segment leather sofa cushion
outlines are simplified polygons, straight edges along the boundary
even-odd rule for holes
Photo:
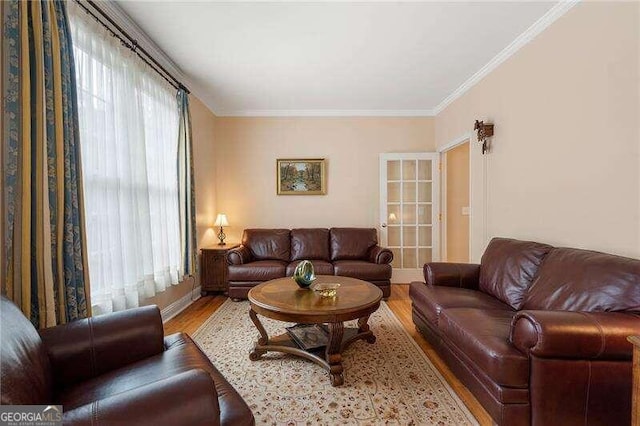
[[[367,261],[351,260],[341,260],[333,262],[335,275],[351,277],[369,281],[388,280],[391,278],[392,268],[390,264],[375,264]]]
[[[434,326],[438,325],[440,314],[444,309],[453,308],[472,308],[488,310],[498,310],[513,311],[510,306],[487,294],[475,290],[453,287],[445,287],[425,285],[423,282],[413,282],[410,286],[410,297],[415,309],[419,310]]]
[[[291,260],[309,260],[316,259],[328,261],[330,259],[329,246],[329,230],[324,228],[315,228],[311,229],[291,229]]]
[[[242,245],[246,247],[250,250],[252,255],[255,260],[279,260],[288,262],[290,258],[290,231],[287,229],[245,229],[242,238]]]
[[[180,333],[165,338],[165,345],[166,349],[163,353],[128,366],[110,372],[66,389],[55,396],[55,402],[64,406],[65,412],[80,406],[146,385],[161,380],[173,377],[177,374],[195,369],[201,369],[209,373],[213,379],[218,396],[221,413],[220,424],[225,425],[245,425],[252,424],[253,418],[251,413],[242,399],[233,388],[197,347],[195,343],[186,335]]]
[[[334,268],[332,264],[326,261],[320,260],[312,260],[311,262],[314,268],[314,273],[317,275],[334,275]],[[293,276],[295,269],[301,260],[290,263],[286,266],[286,276]]]
[[[493,296],[508,304],[515,309],[519,309],[523,304],[525,295],[538,271],[540,265],[545,257],[552,247],[541,243],[501,238],[493,238],[482,256],[481,262],[479,286],[480,290]]]
[[[260,260],[239,265],[229,265],[228,270],[228,279],[231,281],[267,281],[273,279],[285,277],[286,266],[289,263],[277,260]]]
[[[531,287],[524,302],[524,309],[539,310],[601,311],[625,311],[640,312],[640,260],[585,250],[566,248],[556,248],[547,255],[534,282]]]
[[[373,247],[377,245],[377,231],[373,228],[331,228],[330,233],[331,261],[342,260],[363,260],[368,258],[369,250]]]
[[[518,388],[527,388],[529,384],[529,358],[509,343],[510,324],[515,312],[502,309],[492,310],[469,308],[450,308],[442,310],[438,327],[442,333],[443,339],[449,342],[476,364],[478,368],[491,378],[495,382],[503,386]]]
[[[48,357],[40,336],[31,323],[11,301],[2,295],[0,299],[0,320],[2,335],[2,343],[0,347],[0,367],[2,392],[0,392],[0,404],[5,405],[28,405],[49,403],[51,399],[52,376]]]

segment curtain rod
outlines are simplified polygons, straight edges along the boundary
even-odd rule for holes
[[[91,0],[74,0],[83,10],[93,17],[115,37],[119,39],[123,45],[131,50],[144,62],[174,87],[177,89],[184,89],[188,95],[190,93],[189,89],[185,86],[159,63],[155,58],[146,51],[143,47],[138,44],[137,40],[130,35],[107,14]],[[104,19],[109,23],[107,24],[83,3],[89,4]],[[109,25],[109,24],[115,28],[121,35],[115,32]]]

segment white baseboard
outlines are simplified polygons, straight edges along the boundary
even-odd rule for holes
[[[190,305],[201,297],[201,286],[196,287],[189,293],[165,307],[165,308],[161,310],[161,316],[164,323],[176,316]]]

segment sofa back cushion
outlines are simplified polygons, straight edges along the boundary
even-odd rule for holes
[[[523,308],[535,310],[601,311],[624,311],[640,312],[640,260],[592,251],[568,248],[555,248],[546,257],[535,280],[531,286],[524,302]]]
[[[367,259],[370,249],[377,245],[377,231],[373,228],[332,228],[330,231],[331,260],[359,260]]]
[[[274,260],[289,261],[290,257],[290,231],[287,229],[245,229],[243,234],[242,245],[246,247],[251,251],[252,255],[255,260]]]
[[[0,401],[1,405],[20,405],[47,404],[52,403],[52,381],[49,360],[39,334],[31,323],[14,304],[5,297],[1,295],[0,304],[0,322],[2,330],[0,337],[0,388],[2,389]]]
[[[329,246],[329,230],[322,228],[315,228],[311,229],[291,229],[291,260],[293,261],[306,259],[321,260],[329,261],[330,257]]]
[[[479,286],[480,290],[493,296],[517,310],[522,306],[525,295],[538,271],[540,265],[552,246],[540,243],[503,238],[493,238],[489,244],[481,260],[480,277]]]

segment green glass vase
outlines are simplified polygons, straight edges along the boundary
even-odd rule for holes
[[[313,282],[316,278],[314,271],[313,264],[307,260],[302,260],[297,266],[294,272],[293,277],[294,281],[302,288],[308,288]]]

